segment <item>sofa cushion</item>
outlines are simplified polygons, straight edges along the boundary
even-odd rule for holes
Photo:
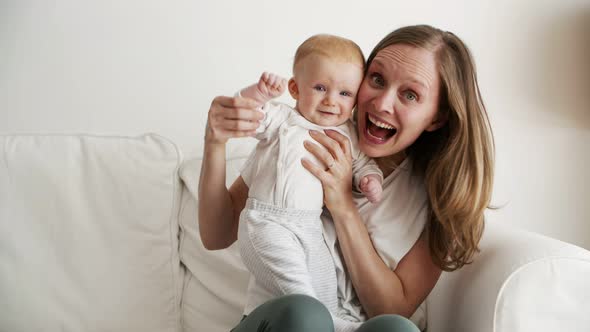
[[[481,250],[475,257],[473,262],[454,272],[444,272],[427,299],[428,332],[463,331],[494,332],[561,331],[579,330],[581,326],[590,326],[589,312],[590,304],[590,252],[567,243],[515,227],[507,223],[500,223],[488,221],[479,246]]]
[[[16,135],[0,136],[0,306],[0,331],[180,331],[180,296],[182,281],[178,252],[178,223],[180,184],[177,173],[182,158],[174,144],[160,136],[149,134],[138,137],[107,137],[84,135]]]
[[[590,274],[590,257],[546,257],[521,266],[504,283],[499,293],[495,308],[495,319],[494,324],[498,331],[560,331],[577,330],[581,326],[590,326],[590,320],[590,284],[587,278]],[[549,307],[552,315],[547,315]]]
[[[180,175],[184,184],[180,221],[181,231],[180,253],[181,260],[188,270],[185,276],[185,286],[183,292],[182,310],[184,331],[227,332],[237,324],[242,316],[244,306],[249,274],[242,262],[237,248],[235,244],[224,250],[210,251],[204,248],[200,239],[197,216],[198,203],[197,198],[197,191],[201,166],[201,158],[188,160],[181,166]],[[227,164],[226,180],[229,186],[237,177],[241,166],[246,159],[245,153],[240,153],[228,159]]]

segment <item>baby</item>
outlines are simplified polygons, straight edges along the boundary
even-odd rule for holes
[[[355,105],[356,95],[364,74],[364,57],[358,45],[347,39],[329,35],[317,35],[308,39],[297,49],[293,66],[293,77],[288,81],[274,74],[263,73],[258,83],[244,89],[238,94],[258,102],[265,117],[257,131],[256,137],[259,142],[241,172],[242,177],[249,188],[249,198],[240,216],[238,240],[243,261],[252,275],[248,289],[245,315],[272,298],[287,294],[305,294],[317,298],[331,311],[336,331],[355,331],[361,322],[351,322],[339,317],[336,274],[332,257],[324,241],[322,223],[320,219],[323,203],[323,192],[321,182],[301,165],[301,159],[305,157],[316,163],[321,163],[304,148],[304,140],[318,145],[309,135],[310,130],[322,131],[329,129],[337,131],[349,138],[353,161],[353,185],[373,203],[380,200],[383,175],[373,160],[358,151],[356,130],[351,120],[351,114]],[[295,108],[271,101],[283,93],[287,86],[291,95],[296,101]],[[333,165],[322,165],[328,170]]]

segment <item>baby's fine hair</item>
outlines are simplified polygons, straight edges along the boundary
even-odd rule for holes
[[[300,45],[296,51],[293,66],[293,72],[295,72],[297,64],[310,55],[320,55],[335,60],[352,63],[357,63],[364,69],[365,59],[362,50],[356,43],[348,39],[334,35],[324,34],[319,34],[311,37],[306,40]]]

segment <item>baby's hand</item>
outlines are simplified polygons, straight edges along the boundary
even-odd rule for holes
[[[261,77],[257,85],[258,92],[267,100],[273,99],[283,94],[286,88],[287,84],[287,80],[273,73],[264,72]]]
[[[371,203],[376,203],[380,201],[382,196],[382,190],[381,178],[377,175],[373,174],[369,174],[361,179],[359,186],[360,191],[364,194]]]

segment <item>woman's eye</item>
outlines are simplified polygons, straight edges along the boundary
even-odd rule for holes
[[[316,85],[314,88],[315,90],[323,92],[326,91],[325,87],[321,85]]]
[[[384,80],[381,75],[380,75],[377,73],[372,73],[370,77],[372,83],[378,86],[382,86],[385,84]]]
[[[406,92],[405,96],[407,100],[413,101],[417,100],[417,95],[413,92],[410,91]]]

